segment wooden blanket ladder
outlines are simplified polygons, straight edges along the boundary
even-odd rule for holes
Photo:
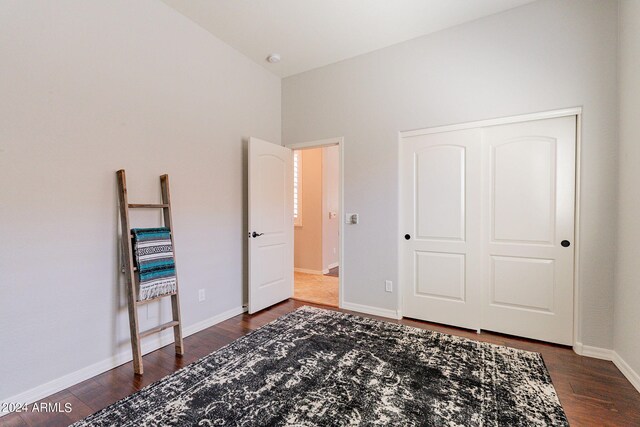
[[[162,204],[133,204],[128,201],[125,171],[120,170],[116,172],[118,184],[120,215],[122,230],[122,250],[126,280],[126,288],[133,360],[134,373],[142,375],[144,370],[141,349],[141,339],[148,336],[172,327],[174,334],[175,351],[177,355],[184,355],[184,350],[182,332],[176,268],[176,291],[145,300],[138,300],[138,289],[139,285],[136,274],[137,269],[134,264],[131,229],[129,218],[129,209],[162,209],[163,213],[164,224],[170,231],[170,236],[175,258],[175,249],[172,222],[169,183],[168,174],[160,176],[162,199]],[[137,308],[165,297],[171,297],[172,321],[160,325],[145,331],[139,331],[138,313]]]

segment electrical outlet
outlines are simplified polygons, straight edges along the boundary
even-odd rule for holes
[[[198,294],[198,301],[201,302],[205,300],[206,298],[205,293],[205,289],[199,289]]]
[[[392,292],[393,290],[393,286],[392,282],[393,281],[387,280],[385,282],[385,291],[388,292]]]

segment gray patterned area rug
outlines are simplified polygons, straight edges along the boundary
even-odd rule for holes
[[[292,312],[132,395],[78,422],[74,426],[281,426],[342,426],[347,425],[446,426],[564,426],[568,423],[540,354],[509,348],[401,325],[306,306]]]

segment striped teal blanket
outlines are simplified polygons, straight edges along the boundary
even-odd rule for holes
[[[176,291],[176,276],[173,249],[169,229],[165,227],[159,228],[135,228],[131,230],[133,237],[133,247],[135,263],[139,274],[139,300],[145,300]]]

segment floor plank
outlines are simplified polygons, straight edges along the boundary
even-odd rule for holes
[[[238,338],[304,305],[310,305],[333,309],[325,306],[292,300],[288,300],[253,315],[243,314],[213,326],[185,339],[186,355],[175,356],[173,345],[167,346],[144,356],[145,375],[134,375],[131,362],[125,364],[43,399],[44,403],[70,403],[73,408],[71,413],[30,413],[10,414],[0,418],[0,425],[11,427],[50,427],[65,426],[103,408],[226,345]],[[409,319],[393,320],[370,316],[366,316],[420,328],[432,330],[472,339],[541,353],[565,411],[572,426],[640,426],[640,395],[611,362],[579,356],[567,347],[498,334],[485,332],[478,334],[472,331]]]

